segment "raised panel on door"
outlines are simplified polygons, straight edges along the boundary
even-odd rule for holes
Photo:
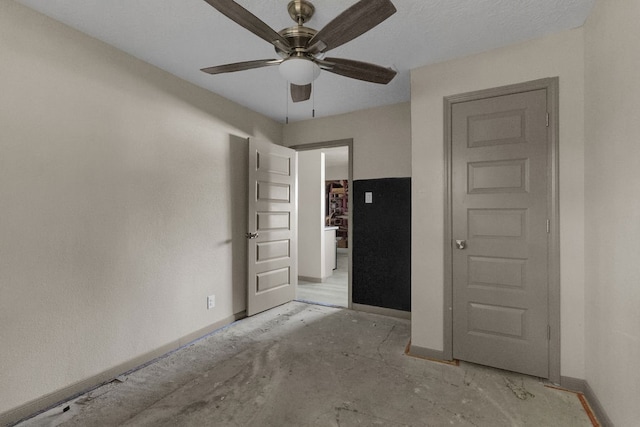
[[[296,188],[296,154],[294,150],[266,142],[251,139],[249,143],[250,154],[249,159],[249,197],[247,314],[252,315],[292,300],[295,296],[295,287],[297,283],[297,238],[296,225],[297,221]]]
[[[454,247],[452,257],[453,301],[453,358],[548,378],[549,347],[547,338],[548,320],[548,246],[547,242],[548,196],[548,163],[547,94],[545,89],[525,92],[457,103],[451,105],[452,211],[452,238],[467,241],[464,250]]]

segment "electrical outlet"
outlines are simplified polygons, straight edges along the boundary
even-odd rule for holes
[[[215,295],[211,295],[207,297],[207,309],[211,309],[215,307]]]

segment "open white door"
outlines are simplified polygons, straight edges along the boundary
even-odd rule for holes
[[[290,301],[294,299],[297,281],[297,154],[294,150],[267,142],[249,139],[249,169],[248,238],[248,299],[247,314],[250,316]]]

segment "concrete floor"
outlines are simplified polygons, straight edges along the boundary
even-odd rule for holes
[[[236,323],[115,381],[20,424],[26,426],[369,426],[592,426],[575,394],[545,387],[538,379],[470,364],[454,366],[404,356],[404,349],[410,337],[410,321],[341,309],[293,302]]]

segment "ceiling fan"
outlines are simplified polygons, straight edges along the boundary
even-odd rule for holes
[[[329,57],[325,57],[325,53],[352,40],[373,28],[395,13],[396,9],[390,0],[360,0],[340,14],[319,31],[302,25],[311,18],[315,11],[314,6],[307,0],[292,0],[288,5],[288,12],[297,25],[282,30],[277,32],[247,10],[232,0],[204,0],[218,11],[259,37],[274,45],[276,51],[281,59],[267,59],[248,61],[203,68],[202,71],[209,74],[218,74],[278,65],[280,72],[290,84],[292,101],[297,102],[308,100],[311,95],[311,83],[320,73],[321,69],[343,76],[364,81],[385,84],[389,83],[397,73],[393,69],[359,61]]]

